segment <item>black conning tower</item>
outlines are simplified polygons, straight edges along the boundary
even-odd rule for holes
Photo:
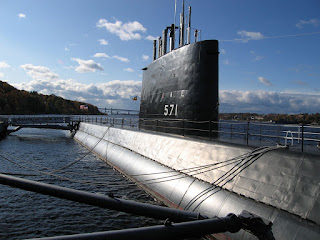
[[[213,137],[217,136],[218,106],[219,106],[218,95],[218,40],[210,40],[202,41],[186,44],[182,44],[184,40],[183,34],[180,33],[180,47],[165,53],[166,46],[159,44],[160,49],[158,58],[154,57],[155,60],[143,70],[143,78],[140,111],[140,128],[156,131],[183,134],[208,136]],[[164,32],[163,36],[166,38],[168,29],[174,32],[175,26],[170,26]],[[163,43],[167,43],[166,39],[158,39]],[[180,24],[180,29],[185,27]],[[171,32],[170,36],[175,36]]]

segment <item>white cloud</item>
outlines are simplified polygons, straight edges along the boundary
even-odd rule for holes
[[[255,61],[259,61],[263,59],[265,57],[261,56],[255,55],[257,54],[253,51],[250,51],[250,53],[254,58]]]
[[[129,72],[134,72],[134,69],[130,68],[126,68],[125,70],[124,68],[124,71]]]
[[[23,13],[19,13],[18,16],[20,18],[26,18],[26,15]]]
[[[142,55],[142,58],[144,61],[149,60],[149,56],[145,55]]]
[[[149,35],[144,39],[149,40],[157,40],[157,37],[156,37]]]
[[[220,52],[222,54],[226,54],[226,53],[225,49],[221,49]]]
[[[319,19],[313,18],[314,19],[306,20],[299,20],[299,21],[296,25],[296,27],[301,28],[303,28],[304,25],[314,25],[312,26],[317,27],[320,23]]]
[[[129,62],[129,59],[124,57],[116,56],[116,55],[111,58],[114,58],[120,61],[125,62]]]
[[[272,83],[267,79],[263,77],[258,77],[258,80],[263,84],[266,86],[272,86]]]
[[[109,56],[105,53],[97,53],[92,57],[99,58],[110,58],[110,56]]]
[[[136,32],[146,32],[146,28],[144,28],[142,24],[136,21],[124,23],[124,25],[121,21],[117,21],[114,23],[109,22],[105,19],[100,19],[96,25],[96,26],[100,28],[104,28],[110,32],[116,35],[122,40],[126,40],[141,39],[141,35]]]
[[[26,71],[28,75],[32,77],[33,79],[48,80],[52,80],[57,79],[59,78],[58,74],[57,74],[53,72],[48,68],[43,66],[37,66],[30,64],[29,64],[20,65],[20,67]]]
[[[0,72],[0,78],[3,78],[4,77],[4,73]]]
[[[104,39],[100,39],[97,41],[101,44],[99,45],[108,45],[108,41],[107,41]]]
[[[0,63],[0,68],[8,68],[11,66],[8,64],[4,61],[3,61],[1,62]]]
[[[140,96],[142,82],[129,80],[125,81],[115,80],[106,83],[92,84],[83,84],[71,79],[63,80],[65,79],[59,79],[51,82],[50,79],[43,79],[35,78],[31,81],[26,83],[13,84],[16,88],[31,91],[36,91],[42,94],[54,94],[67,99],[80,101],[90,103],[99,107],[111,107],[115,108],[138,109],[140,104],[135,101],[132,101],[132,96]]]
[[[231,91],[223,90],[219,90],[220,100],[220,112],[239,112],[272,113],[285,113],[289,114],[308,113],[314,113],[319,112],[320,100],[320,95],[297,94],[281,92],[279,93],[275,92],[261,91],[237,91],[235,90]]]
[[[17,84],[11,84],[19,89],[23,89],[29,91],[36,91],[43,94],[54,94],[68,99],[81,101],[93,104],[99,107],[107,107],[133,109],[139,109],[139,101],[132,101],[133,96],[140,96],[141,90],[142,82],[129,80],[125,81],[115,80],[106,83],[88,84],[83,84],[71,79],[61,79],[56,73],[52,72],[49,68],[41,66],[35,66],[31,64],[26,64],[21,66],[33,79],[29,82]],[[314,113],[319,112],[320,100],[320,91],[318,95],[287,92],[253,91],[219,90],[220,106],[220,112],[245,112],[268,113],[286,113],[290,114],[305,113]]]
[[[259,40],[264,38],[263,34],[262,34],[259,32],[250,32],[243,30],[241,31],[239,31],[236,33],[242,37],[242,39],[236,39],[238,40],[242,40],[240,41],[246,42],[250,40]]]
[[[77,58],[73,58],[71,59],[77,62],[78,62],[79,66],[75,68],[76,71],[80,73],[91,72],[95,72],[97,70],[103,71],[104,70],[102,66],[98,63],[97,63],[90,59],[91,60],[84,60]]]

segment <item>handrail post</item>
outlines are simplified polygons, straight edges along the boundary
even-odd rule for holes
[[[260,137],[259,135],[260,139],[259,137],[261,143],[262,137],[262,125],[260,125]]]
[[[301,150],[303,153],[304,149],[304,126],[302,122],[301,131]]]
[[[156,119],[156,132],[158,132],[158,119]]]
[[[211,120],[209,120],[209,140],[211,140]]]
[[[247,128],[246,131],[247,129],[246,138],[246,143],[248,146],[249,138],[249,126],[250,122],[248,120],[247,124]]]
[[[183,118],[182,123],[183,136],[185,136],[185,123]]]

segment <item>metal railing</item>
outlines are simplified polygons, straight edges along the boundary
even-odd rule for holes
[[[192,121],[184,119],[144,119],[132,118],[102,117],[93,117],[88,116],[84,117],[72,117],[72,120],[76,120],[89,123],[106,125],[123,128],[129,128],[151,130],[157,132],[164,132],[187,136],[196,136],[209,139],[214,139],[218,138],[223,141],[244,143],[248,145],[275,144],[289,145],[303,152],[308,148],[320,153],[320,126],[315,125],[279,124],[232,121]]]
[[[95,117],[87,116],[73,116],[72,118],[71,116],[71,121],[76,121],[89,123],[103,125],[111,126],[115,127],[126,128],[132,128],[139,129],[139,119],[137,118],[127,118],[107,117],[99,117],[93,116]]]
[[[108,108],[98,108],[99,111],[103,113],[106,113],[112,115],[139,115],[139,110],[132,110],[124,109]]]

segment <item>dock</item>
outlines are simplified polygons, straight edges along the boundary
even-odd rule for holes
[[[79,123],[76,121],[72,121],[71,122],[70,117],[60,117],[48,116],[44,117],[32,116],[24,117],[18,116],[20,117],[13,117],[8,121],[7,122],[7,126],[17,127],[16,128],[9,130],[7,130],[7,134],[18,131],[22,128],[33,128],[52,129],[69,130],[71,131],[75,129]]]
[[[0,139],[1,139],[7,135],[8,120],[4,118],[0,118]]]

